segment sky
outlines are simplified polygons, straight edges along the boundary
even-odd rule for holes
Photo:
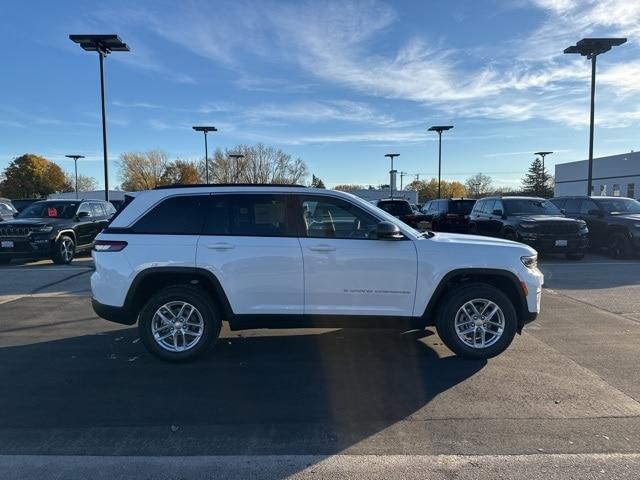
[[[130,53],[113,52],[105,61],[110,169],[110,183],[118,185],[118,156],[124,152],[161,149],[172,158],[203,159],[203,137],[191,129],[191,125],[214,124],[220,131],[209,135],[210,149],[262,142],[304,159],[310,170],[329,186],[344,183],[375,185],[388,182],[389,163],[384,153],[400,153],[394,167],[423,179],[437,176],[438,134],[426,131],[430,125],[455,125],[443,135],[443,179],[463,181],[477,171],[491,175],[496,186],[517,187],[536,150],[555,151],[546,161],[553,173],[553,164],[585,159],[588,151],[590,61],[578,55],[563,55],[563,49],[584,37],[625,36],[630,41],[598,58],[595,156],[640,150],[640,0],[586,0],[316,1],[104,1],[57,1],[1,2],[0,85],[0,170],[21,153],[41,154],[71,172],[74,164],[63,156],[74,152],[87,157],[79,162],[79,172],[103,181],[98,56],[81,50],[67,38],[72,33],[116,33],[132,48]]]

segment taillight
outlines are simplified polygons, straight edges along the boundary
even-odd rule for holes
[[[96,240],[94,244],[94,250],[97,252],[118,252],[124,249],[127,245],[127,241],[120,241],[100,240]]]

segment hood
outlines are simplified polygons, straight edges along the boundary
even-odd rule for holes
[[[447,233],[441,232],[434,232],[434,236],[430,240],[442,243],[483,246],[512,247],[529,251],[533,254],[535,250],[524,244],[517,242],[500,238],[474,235]]]
[[[47,218],[23,218],[17,219],[5,220],[2,224],[4,226],[28,227],[48,225],[53,225],[66,224],[72,221],[71,219]]]

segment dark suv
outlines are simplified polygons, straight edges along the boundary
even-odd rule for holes
[[[375,205],[383,210],[399,219],[411,227],[418,230],[425,230],[431,227],[425,214],[415,212],[408,201],[403,199],[382,199],[375,202]]]
[[[578,260],[582,258],[588,246],[589,232],[585,221],[568,218],[552,203],[541,198],[531,197],[488,197],[477,201],[471,213],[469,228],[470,233],[500,237],[528,244],[542,253],[563,253],[570,259]]]
[[[0,223],[0,264],[7,264],[14,258],[50,258],[57,264],[69,264],[73,259],[76,252],[92,248],[96,235],[106,226],[116,209],[108,202],[97,200],[47,200],[33,203],[16,215],[15,219]]]
[[[429,201],[423,206],[422,213],[426,215],[431,224],[434,231],[438,231],[460,233],[468,233],[469,216],[475,204],[475,200],[469,199],[457,198],[455,199],[441,199]]]
[[[568,216],[586,221],[590,234],[590,245],[596,248],[607,248],[611,256],[615,258],[627,258],[633,253],[640,253],[640,202],[631,198],[617,197],[603,197],[571,196],[554,198],[550,200]]]

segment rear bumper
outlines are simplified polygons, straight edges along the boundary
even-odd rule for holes
[[[94,311],[99,317],[112,322],[125,325],[131,325],[135,324],[137,320],[137,316],[133,311],[126,307],[120,307],[102,304],[92,297],[92,307]]]

